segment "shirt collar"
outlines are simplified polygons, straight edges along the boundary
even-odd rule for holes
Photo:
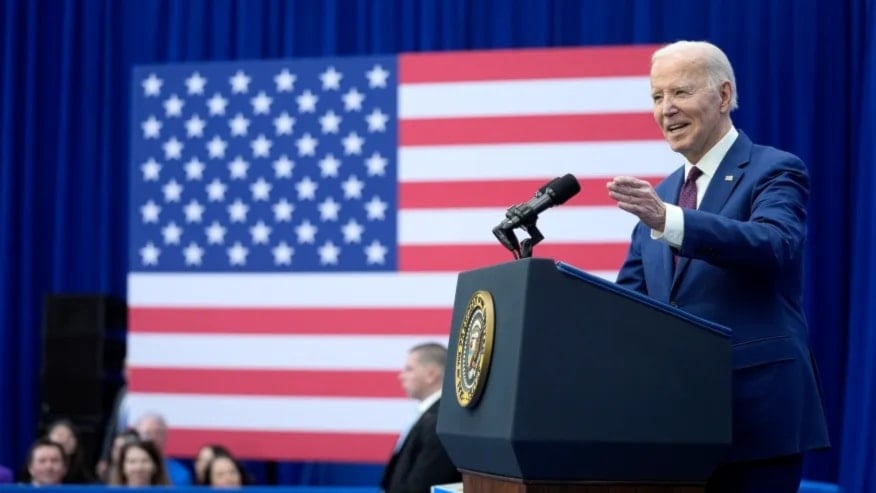
[[[441,390],[439,389],[438,391],[430,395],[421,401],[420,402],[417,407],[421,414],[430,408],[441,396]]]
[[[711,178],[715,172],[739,134],[732,124],[729,130],[700,160],[697,164],[697,166],[703,174]],[[687,177],[693,164],[686,159],[685,162],[685,177]]]

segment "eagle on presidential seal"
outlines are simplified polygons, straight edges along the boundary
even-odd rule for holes
[[[495,314],[493,300],[491,295],[488,291],[479,290],[474,293],[469,301],[464,314],[457,341],[457,346],[455,368],[455,390],[458,403],[463,407],[473,407],[477,405],[484,388],[491,360],[495,326]]]

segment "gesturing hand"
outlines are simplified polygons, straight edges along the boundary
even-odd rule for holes
[[[617,202],[620,208],[637,216],[644,224],[657,231],[662,232],[665,226],[666,209],[663,202],[656,193],[649,182],[634,177],[620,176],[613,179],[607,183],[609,196]]]

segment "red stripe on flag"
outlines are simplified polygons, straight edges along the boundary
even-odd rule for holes
[[[387,460],[398,437],[392,434],[310,433],[305,432],[261,431],[251,431],[220,429],[188,429],[171,427],[165,451],[167,455],[179,457],[194,457],[204,444],[220,441],[232,451],[237,458],[258,460],[265,459],[296,461],[327,461],[383,463]]]
[[[617,141],[660,140],[662,136],[650,113],[555,115],[423,119],[404,119],[399,122],[399,145],[408,146],[552,142]]]
[[[394,334],[415,335],[431,335],[448,333],[451,313],[449,309],[412,309],[406,308],[358,309],[327,308],[323,309],[265,308],[158,308],[132,307],[128,310],[130,332],[147,333],[235,333],[258,334],[343,334],[390,335]],[[405,320],[403,325],[398,320]]]
[[[511,254],[500,245],[497,240],[496,245],[410,245],[402,246],[399,251],[399,268],[404,271],[449,271],[453,272],[474,269],[512,260]],[[627,255],[628,245],[620,243],[588,243],[586,244],[544,244],[535,246],[535,257],[550,258],[563,261],[589,271],[614,271],[619,269]]]
[[[478,207],[507,207],[527,200],[540,188],[553,178],[551,176],[536,180],[478,181],[416,182],[405,182],[400,184],[399,193],[399,208],[404,209],[435,209]],[[566,206],[613,206],[617,203],[609,197],[606,184],[612,177],[580,179],[581,191],[565,203]],[[654,185],[660,182],[661,177],[641,177]]]
[[[635,76],[645,76],[649,74],[651,54],[659,47],[648,45],[632,47],[508,50],[474,52],[455,52],[404,54],[399,56],[399,79],[402,84],[466,81],[566,78]]]
[[[128,369],[131,392],[144,392],[219,395],[323,396],[336,397],[372,397],[403,398],[405,395],[399,384],[397,372],[385,371],[314,371],[191,369],[177,369],[132,367]]]

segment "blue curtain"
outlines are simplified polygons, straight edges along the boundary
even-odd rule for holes
[[[876,175],[873,164],[876,157],[876,51],[876,1],[870,0],[855,6],[855,17],[859,21],[852,27],[861,31],[862,44],[850,53],[853,66],[854,83],[858,85],[852,115],[857,137],[849,140],[854,154],[850,164],[851,180],[854,184],[851,200],[852,249],[849,253],[853,262],[850,286],[850,300],[848,334],[849,348],[846,366],[846,388],[842,447],[839,451],[841,483],[851,491],[876,491],[876,396],[876,309],[873,304],[876,299],[876,210]]]
[[[774,145],[798,154],[809,164],[813,180],[806,279],[811,336],[822,374],[833,449],[809,456],[806,477],[840,482],[853,492],[876,489],[876,362],[876,267],[871,254],[876,248],[876,175],[871,167],[876,157],[876,14],[873,0],[820,1],[816,0],[567,0],[151,0],[147,1],[87,0],[27,1],[5,0],[0,13],[2,44],[0,65],[0,237],[3,274],[0,278],[0,463],[19,466],[37,423],[42,299],[50,292],[97,292],[125,296],[127,211],[128,103],[133,65],[189,61],[386,53],[405,51],[614,44],[661,43],[681,39],[709,39],[725,49],[736,68],[741,105],[734,122],[757,142]],[[314,484],[364,484],[374,481],[380,467],[296,465],[281,468],[277,475],[281,481]]]

